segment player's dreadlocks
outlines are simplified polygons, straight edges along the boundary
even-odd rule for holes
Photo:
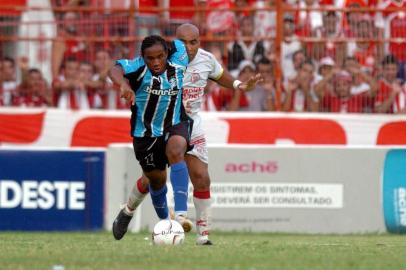
[[[141,49],[141,53],[143,57],[144,55],[144,53],[147,48],[151,47],[156,44],[158,44],[162,45],[165,51],[168,51],[168,47],[166,41],[161,37],[157,35],[150,35],[152,36],[147,36],[142,42]]]

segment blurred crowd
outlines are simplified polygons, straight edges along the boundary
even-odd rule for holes
[[[31,64],[31,60],[18,54],[15,50],[13,41],[3,42],[0,66],[0,106],[35,107],[53,107],[65,109],[127,109],[128,105],[119,97],[119,93],[108,77],[108,71],[115,59],[137,57],[142,36],[157,34],[173,39],[176,27],[185,22],[191,22],[197,25],[201,32],[203,48],[211,52],[237,78],[242,81],[257,73],[261,73],[264,79],[253,91],[247,93],[223,88],[211,81],[207,86],[203,111],[274,111],[299,112],[386,113],[406,113],[406,0],[283,0],[284,10],[280,44],[276,44],[276,35],[278,28],[276,12],[276,0],[187,0],[179,1],[143,0],[135,1],[67,0],[63,1],[50,1],[57,27],[56,36],[52,40],[48,70]],[[0,36],[6,36],[16,30],[11,30],[12,24],[5,27],[1,22],[7,18],[0,13]],[[106,36],[118,38],[108,42],[96,38]],[[94,12],[79,7],[94,7]],[[135,41],[125,39],[132,36],[138,37]],[[14,14],[13,20],[21,14]],[[275,54],[280,50],[280,58]]]

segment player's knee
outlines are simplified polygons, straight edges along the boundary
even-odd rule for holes
[[[149,180],[149,186],[154,190],[160,190],[166,183],[166,176],[164,173],[160,173],[154,172],[155,173],[146,174]]]
[[[141,180],[141,184],[142,188],[147,189],[148,189],[149,183],[149,179],[147,177],[143,176],[142,176]]]

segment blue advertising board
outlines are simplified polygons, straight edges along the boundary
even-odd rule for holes
[[[58,150],[54,151],[30,150],[0,150],[0,230],[40,230],[92,230],[101,229],[103,224],[104,180],[105,155],[104,151],[82,151]]]
[[[394,149],[388,151],[385,159],[383,175],[383,204],[385,224],[388,232],[397,233],[406,233],[406,150],[402,149]]]

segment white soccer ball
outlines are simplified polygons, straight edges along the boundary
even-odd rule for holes
[[[174,220],[160,220],[154,227],[154,229],[152,235],[152,240],[155,245],[178,245],[183,243],[185,236],[183,228],[180,223]]]

